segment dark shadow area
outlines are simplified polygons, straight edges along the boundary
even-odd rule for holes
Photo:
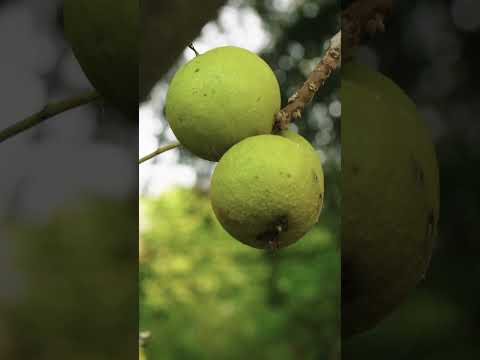
[[[138,351],[138,189],[138,126],[108,104],[100,101],[73,109],[53,117],[30,129],[0,143],[0,359],[136,359]],[[76,97],[93,90],[64,37],[62,7],[63,1],[0,1],[0,130],[5,128],[42,109],[49,103]]]
[[[480,37],[480,10],[478,2],[454,0],[450,1],[424,1],[408,2],[394,1],[394,11],[386,23],[387,31],[358,49],[356,59],[392,79],[415,103],[422,120],[432,135],[438,161],[440,186],[440,208],[437,232],[433,245],[433,251],[429,267],[416,289],[375,328],[342,342],[342,356],[346,359],[477,359],[480,355],[478,344],[480,286],[477,279],[480,274],[478,258],[478,232],[476,228],[480,215],[479,170],[480,153],[478,147],[480,136],[478,121],[480,95],[477,45]],[[413,134],[397,133],[407,151],[411,143]],[[398,258],[406,251],[408,237],[404,236],[400,238]],[[383,287],[378,287],[376,292],[381,293],[387,288],[397,285],[399,280],[393,278]],[[401,231],[406,233],[415,227],[416,220],[414,216],[409,225]],[[386,240],[379,252],[387,255],[389,239]],[[416,195],[417,206],[422,201],[421,195]],[[401,179],[405,172],[398,172],[397,178]],[[343,158],[347,159],[348,155],[343,148]],[[350,110],[343,107],[343,116]],[[361,103],[356,111],[363,111]],[[376,273],[380,279],[385,273]],[[382,134],[372,134],[371,139]]]

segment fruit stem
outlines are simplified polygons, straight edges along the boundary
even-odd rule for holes
[[[178,143],[171,143],[173,144],[168,144],[158,148],[158,149],[151,153],[143,157],[139,160],[139,164],[140,164],[162,153],[180,146],[180,144]]]
[[[271,253],[274,254],[275,252],[279,247],[278,243],[278,239],[276,237],[275,239],[269,240],[268,243],[268,251],[269,249]]]
[[[34,126],[43,122],[48,119],[66,111],[100,99],[100,95],[96,92],[92,91],[79,96],[47,104],[42,110],[0,131],[0,143]]]
[[[195,56],[199,56],[200,55],[196,49],[195,48],[193,44],[194,43],[190,43],[188,46],[190,49],[194,51],[195,55]]]

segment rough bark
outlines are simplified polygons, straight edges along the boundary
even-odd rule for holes
[[[288,104],[275,115],[275,119],[274,130],[282,130],[288,128],[288,124],[292,121],[299,120],[305,107],[312,99],[316,93],[329,77],[333,71],[337,69],[341,63],[341,41],[342,33],[340,31],[334,35],[330,41],[330,45],[325,54],[299,90],[298,90],[288,99]]]
[[[342,21],[341,25],[343,34],[342,39],[342,52],[345,59],[352,57],[352,50],[359,45],[366,35],[372,36],[379,32],[385,32],[385,27],[384,22],[386,17],[391,15],[393,8],[393,0],[357,0],[342,12]]]

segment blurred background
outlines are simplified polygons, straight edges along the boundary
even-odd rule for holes
[[[138,294],[138,243],[138,194],[138,128],[109,106],[101,103],[83,106],[56,116],[38,126],[0,144],[0,359],[136,359],[138,348],[137,314]],[[49,102],[71,98],[92,90],[63,35],[62,1],[0,0],[0,129],[5,128],[40,110]]]
[[[479,145],[480,135],[478,117],[480,106],[479,67],[480,55],[476,49],[480,39],[480,2],[468,0],[449,0],[433,1],[424,0],[420,1],[394,1],[394,14],[387,22],[387,31],[358,50],[357,59],[386,74],[404,89],[414,101],[432,132],[436,147],[440,171],[440,216],[438,234],[430,267],[425,279],[404,305],[400,307],[376,329],[342,343],[342,357],[346,359],[476,359],[480,358],[480,284],[477,280],[480,275],[478,232],[476,228],[480,214],[480,175],[478,168],[480,157]],[[342,7],[347,6],[351,1],[342,1]]]
[[[309,108],[304,119],[292,127],[310,140],[325,164],[327,184],[327,206],[316,229],[291,249],[284,252],[277,263],[257,262],[258,279],[248,284],[259,284],[259,279],[270,279],[254,291],[243,287],[223,296],[223,286],[231,286],[219,274],[226,276],[226,270],[215,270],[220,260],[205,262],[205,270],[194,255],[208,249],[190,246],[172,250],[184,238],[194,244],[203,239],[202,230],[219,228],[206,204],[204,217],[200,217],[198,210],[186,209],[182,196],[204,198],[213,164],[190,157],[180,149],[166,153],[140,168],[141,216],[141,328],[153,333],[146,354],[168,358],[236,357],[243,357],[247,347],[252,358],[330,358],[334,337],[318,335],[325,331],[335,335],[337,328],[335,310],[319,307],[321,301],[338,301],[337,288],[328,293],[321,279],[331,265],[330,284],[338,273],[333,261],[338,244],[340,192],[337,187],[339,172],[339,138],[337,117],[341,115],[335,94],[339,80],[334,77]],[[476,225],[480,210],[478,161],[480,156],[477,144],[480,136],[477,119],[480,101],[477,45],[480,34],[480,14],[478,2],[469,0],[418,1],[394,1],[394,14],[388,21],[387,31],[358,49],[356,59],[389,76],[411,96],[432,132],[440,167],[441,207],[439,231],[430,268],[425,279],[402,306],[376,328],[342,343],[342,358],[369,359],[478,359],[480,352],[478,344],[480,316],[479,307],[480,287],[476,279],[480,273]],[[336,3],[325,1],[231,1],[219,11],[218,18],[205,26],[195,44],[200,52],[225,44],[247,47],[257,52],[271,64],[281,85],[284,101],[302,81],[324,49],[325,41],[338,27],[338,9]],[[158,146],[175,140],[163,117],[163,106],[169,80],[178,66],[194,56],[187,48],[183,54],[155,88],[150,99],[140,108],[140,154],[146,154]],[[227,268],[252,276],[253,269],[245,264],[240,252],[250,252],[219,232],[225,239],[212,247],[231,263]],[[183,208],[188,215],[179,215],[174,218],[196,228],[194,235],[179,233],[180,225],[173,225],[170,235],[166,229],[172,212]],[[213,290],[199,290],[194,280],[188,285],[193,270],[199,276],[210,266]],[[229,301],[232,309],[201,320],[202,310],[212,300],[217,309]],[[318,230],[332,237],[332,260],[326,260],[318,240],[322,238]],[[212,321],[201,329],[221,329],[220,335],[199,339],[198,321]],[[304,259],[296,266],[294,253],[312,245],[313,262]],[[271,306],[272,293],[283,292],[286,304]],[[314,284],[314,290],[309,296],[310,307],[297,297]],[[248,314],[236,318],[244,306],[258,320],[248,327]],[[239,332],[234,342],[230,337],[231,322]],[[189,330],[172,319],[183,315]],[[263,324],[270,324],[280,332],[264,331]],[[276,323],[269,317],[272,311],[283,320]],[[291,349],[271,356],[281,345]],[[293,333],[299,333],[303,347],[297,345]],[[161,305],[149,303],[160,298],[169,300]],[[211,235],[204,241],[210,244],[217,236]],[[214,327],[219,315],[226,320]],[[221,352],[232,341],[229,347],[228,357]],[[252,296],[250,305],[242,296]],[[281,284],[295,282],[295,288]],[[342,1],[341,6],[346,7],[351,1]],[[303,312],[309,316],[291,316]],[[187,304],[193,301],[195,311]],[[242,33],[239,39],[232,34]],[[167,340],[161,335],[169,333]]]
[[[162,113],[169,79],[180,65],[194,56],[187,48],[181,55],[171,49],[164,58],[175,58],[161,75],[153,78],[155,86],[139,109],[140,124],[138,129],[106,104],[87,105],[63,114],[0,145],[0,357],[7,359],[130,359],[138,356],[137,290],[140,294],[140,329],[152,333],[144,350],[150,359],[339,359],[340,225],[340,154],[339,119],[342,110],[336,95],[341,79],[334,75],[316,97],[299,123],[291,126],[314,144],[325,168],[327,201],[318,225],[299,243],[273,256],[245,247],[228,236],[215,221],[208,200],[209,177],[215,164],[198,159],[179,148],[141,165],[137,174],[137,158],[174,139]],[[433,133],[440,165],[441,211],[439,234],[428,276],[402,307],[375,329],[341,344],[342,357],[360,359],[479,359],[480,320],[479,247],[476,225],[480,212],[479,135],[477,117],[480,101],[477,43],[480,39],[480,14],[478,2],[471,0],[395,1],[394,15],[388,22],[388,31],[358,50],[358,59],[392,78],[414,99]],[[193,42],[200,53],[224,44],[242,46],[258,53],[273,67],[282,89],[283,103],[305,79],[339,25],[339,2],[326,0],[178,1],[169,4],[188,3],[188,24],[208,7],[214,15]],[[5,127],[41,109],[47,102],[75,96],[91,89],[62,34],[61,0],[0,0],[0,127]],[[166,31],[154,33],[159,36],[175,28],[159,21],[155,22]],[[138,286],[137,250],[140,254],[140,281]],[[175,14],[164,12],[164,16],[176,20]],[[138,246],[138,215],[140,223],[140,242]],[[185,49],[186,41],[177,45]]]
[[[140,201],[140,329],[151,333],[144,350],[148,359],[340,359],[339,323],[340,267],[339,239],[340,211],[340,193],[339,189],[340,159],[339,119],[341,110],[337,95],[340,79],[335,75],[318,94],[300,122],[290,126],[311,141],[324,165],[326,194],[325,204],[318,225],[296,244],[273,254],[245,246],[228,235],[213,216],[208,196],[211,174],[215,164],[198,158],[181,148],[169,151],[141,165],[139,169]],[[228,1],[218,9],[217,15],[203,26],[199,35],[192,41],[200,54],[218,46],[235,45],[256,52],[270,64],[280,84],[284,103],[305,80],[329,44],[328,40],[339,28],[339,8],[336,1],[307,0],[241,1]],[[139,143],[140,156],[146,155],[160,146],[176,140],[164,117],[165,99],[169,81],[178,67],[195,56],[184,42],[183,51],[153,89],[148,99],[140,106]],[[194,15],[204,3],[191,2],[191,11]]]

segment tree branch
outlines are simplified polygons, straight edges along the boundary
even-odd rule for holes
[[[300,119],[305,106],[310,102],[315,94],[328,78],[333,71],[341,64],[341,30],[330,39],[330,45],[325,54],[312,72],[299,90],[292,95],[288,100],[288,104],[275,115],[275,119],[274,130],[282,130],[287,128],[290,122]]]
[[[82,105],[90,103],[101,98],[97,92],[88,92],[80,96],[48,104],[40,111],[28,117],[5,129],[0,131],[0,143],[46,120],[70,109],[78,107]]]
[[[139,160],[139,164],[140,164],[162,153],[180,146],[180,143],[171,143],[173,144],[168,144],[159,148],[153,152],[143,157]]]
[[[351,56],[352,49],[360,44],[366,34],[372,36],[378,32],[385,31],[384,19],[391,14],[393,6],[393,0],[357,0],[342,12],[342,30],[335,34],[330,41],[330,45],[325,54],[299,90],[290,97],[287,105],[276,114],[273,130],[278,131],[288,128],[288,124],[293,121],[300,119],[305,106],[310,102],[316,93],[335,69],[341,65],[341,57],[347,58]]]
[[[357,0],[342,12],[342,20],[341,25],[343,33],[342,42],[342,49],[345,59],[351,57],[352,50],[365,38],[365,35],[373,36],[378,32],[385,32],[384,19],[392,13],[393,5],[393,0]]]

